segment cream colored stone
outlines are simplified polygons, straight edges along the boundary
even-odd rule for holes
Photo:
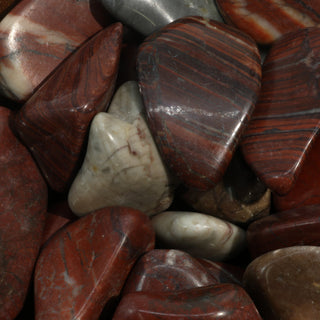
[[[167,211],[159,214],[152,218],[152,223],[158,238],[162,244],[169,247],[182,250],[187,252],[194,256],[205,258],[217,261],[229,259],[234,257],[240,253],[245,247],[245,231],[234,225],[225,221],[208,215],[192,212]]]
[[[100,208],[110,206],[126,206],[141,210],[149,216],[167,209],[171,204],[173,197],[173,189],[168,172],[164,166],[142,114],[143,106],[136,82],[128,82],[118,90],[112,102],[108,113],[100,113],[95,116],[91,126],[86,156],[82,167],[72,185],[68,196],[69,206],[74,213],[81,216]]]

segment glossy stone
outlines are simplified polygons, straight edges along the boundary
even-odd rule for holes
[[[69,204],[73,212],[80,216],[100,208],[108,206],[125,206],[138,209],[149,215],[164,211],[169,207],[173,199],[173,188],[171,179],[162,161],[144,118],[144,112],[142,100],[136,82],[127,82],[119,88],[114,97],[107,113],[99,113],[92,121],[86,156],[81,169],[71,187],[68,198]]]
[[[190,212],[167,211],[159,214],[152,218],[152,223],[158,238],[161,244],[171,248],[179,249],[187,252],[194,256],[199,257],[206,258],[218,261],[232,258],[238,255],[245,247],[245,231],[235,225],[214,217],[200,213]]]
[[[312,246],[296,246],[277,250],[267,253],[255,259],[247,268],[244,275],[244,283],[245,287],[254,301],[261,315],[264,320],[272,320],[276,319],[289,320],[319,319],[320,315],[320,307],[319,303],[320,295],[320,273],[318,272],[320,265],[320,247]]]
[[[154,234],[149,219],[142,213],[134,209],[117,207],[119,208],[105,208],[97,211],[69,225],[54,236],[43,250],[38,260],[35,272],[35,298],[36,320],[65,319],[93,320],[98,319],[101,312],[106,303],[118,296],[131,268],[139,256],[154,248]]]
[[[320,28],[308,28],[285,36],[272,47],[264,64],[261,93],[250,122],[242,141],[243,153],[248,163],[265,184],[272,190],[281,195],[288,193],[294,185],[304,163],[306,156],[319,132],[320,118],[320,111],[317,107],[319,94],[318,81],[320,69],[316,62],[320,57]]]
[[[229,163],[254,106],[260,86],[260,57],[256,45],[251,38],[233,28],[197,17],[190,17],[176,21],[147,38],[140,48],[138,56],[138,75],[141,89],[148,116],[150,128],[164,160],[172,170],[185,184],[195,188],[204,189],[212,188],[222,177]]]
[[[23,0],[0,22],[0,81],[1,91],[10,98],[17,100],[26,100],[42,82],[60,63],[83,43],[102,28],[97,17],[101,11],[100,7],[97,0],[85,0],[81,1],[75,0]],[[110,19],[106,14],[104,18],[106,25]]]
[[[47,187],[39,171],[27,149],[19,142],[10,129],[8,124],[10,113],[8,109],[0,107],[0,223],[1,227],[0,236],[0,319],[7,320],[14,319],[20,311],[22,307],[26,296],[34,266],[40,246],[42,233],[44,227],[47,202]]]
[[[181,319],[214,320],[218,319],[229,320],[262,320],[252,301],[245,291],[241,287],[231,284],[222,284],[218,285],[205,287],[181,291],[177,292],[147,293],[140,292],[128,294],[123,297],[114,315],[113,320],[171,320]]]
[[[242,30],[254,38],[259,44],[270,44],[285,34],[296,30],[308,27],[317,26],[320,22],[320,4],[319,0],[300,1],[284,0],[280,1],[262,0],[258,1],[252,0],[215,0],[224,19],[231,24]]]
[[[2,19],[7,13],[19,0],[1,0],[0,5],[0,19]]]
[[[97,113],[106,109],[113,92],[116,79],[122,38],[122,24],[116,23],[100,32],[61,65],[55,71],[19,111],[15,118],[15,127],[24,143],[28,146],[52,189],[59,192],[63,192],[67,190],[78,169],[82,148],[88,133],[90,122]]]
[[[144,35],[148,35],[174,21],[185,16],[202,16],[208,20],[211,19],[219,21],[223,21],[213,1],[207,0],[132,0],[128,1],[122,0],[101,0],[107,10],[125,24],[130,26]]]
[[[252,257],[252,259],[269,251],[292,246],[303,245],[309,245],[320,246],[320,205],[315,205],[289,210],[274,214],[268,217],[263,218],[251,224],[247,230],[247,237],[249,249]]]
[[[188,254],[182,251],[174,250],[157,249],[149,252],[140,258],[131,272],[129,277],[123,290],[122,295],[134,292],[169,292],[190,289],[198,287],[202,287],[219,283],[215,281],[215,280],[198,261]]]

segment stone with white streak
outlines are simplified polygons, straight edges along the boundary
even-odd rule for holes
[[[152,218],[152,223],[158,239],[162,245],[177,249],[183,250],[194,256],[219,261],[230,259],[236,257],[245,247],[245,231],[234,225],[223,220],[204,214],[192,212],[168,211],[159,214]]]
[[[170,205],[173,199],[173,189],[169,174],[163,164],[143,116],[143,106],[137,83],[133,81],[124,84],[119,88],[112,102],[108,113],[99,113],[93,120],[90,131],[87,151],[83,165],[73,183],[69,192],[68,198],[69,206],[74,213],[80,216],[87,214],[94,210],[109,206],[121,206],[132,207],[150,215],[166,210]]]

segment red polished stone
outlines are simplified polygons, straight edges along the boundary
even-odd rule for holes
[[[118,296],[133,265],[140,255],[154,248],[154,232],[148,217],[139,211],[132,209],[119,207],[100,209],[90,214],[65,227],[50,240],[42,251],[37,263],[35,273],[35,298],[36,320],[62,320],[66,319],[97,320],[106,303]]]
[[[215,280],[198,261],[188,254],[182,251],[176,250],[171,250],[159,249],[157,250],[153,250],[146,254],[137,262],[130,275],[123,290],[123,295],[134,292],[157,292],[176,291],[217,284]]]
[[[138,77],[148,116],[150,128],[165,161],[175,174],[187,185],[201,189],[208,189],[215,185],[222,177],[231,159],[240,137],[248,121],[260,88],[260,58],[256,45],[251,38],[235,29],[219,23],[205,20],[199,17],[191,17],[178,20],[160,30],[145,40],[140,48],[138,56]]]
[[[215,280],[216,284],[227,283],[233,283],[239,285],[243,284],[242,283],[242,279],[244,271],[241,267],[235,266],[227,263],[221,262],[216,262],[209,260],[199,258],[201,259],[197,259],[201,264],[210,274]]]
[[[191,289],[177,292],[147,293],[139,292],[128,294],[123,297],[114,315],[113,320],[176,320],[180,319],[213,320],[219,319],[228,320],[262,320],[249,296],[241,287],[231,284],[222,284],[218,285]]]
[[[221,13],[226,21],[247,33],[253,37],[259,44],[270,44],[285,34],[302,28],[316,26],[320,23],[320,2],[317,0],[299,1],[295,0],[284,0],[280,1],[266,0],[245,0],[215,0]]]
[[[63,63],[59,67],[27,102],[16,115],[14,124],[23,142],[28,146],[52,189],[59,192],[66,191],[79,167],[79,160],[92,118],[99,112],[105,110],[113,93],[116,79],[120,53],[122,34],[122,26],[119,22],[99,32],[89,42]]]
[[[19,0],[1,0],[0,3],[0,19],[2,19],[7,13]]]
[[[306,206],[316,204],[320,204],[320,161],[319,157],[320,151],[320,139],[318,135],[315,142],[310,151],[307,155],[302,167],[301,171],[296,180],[295,184],[291,190],[287,194],[282,196],[275,194],[273,196],[273,202],[274,206],[277,211],[282,211]]]
[[[27,292],[32,273],[41,242],[41,238],[45,220],[47,201],[47,187],[39,171],[27,149],[16,139],[9,127],[8,120],[10,113],[8,109],[0,107],[0,223],[1,227],[0,236],[0,319],[8,320],[14,319],[22,308]]]
[[[248,163],[265,184],[275,192],[282,195],[288,193],[294,185],[304,163],[306,156],[319,132],[320,118],[320,110],[317,106],[319,102],[319,83],[320,68],[317,62],[320,58],[320,28],[308,28],[285,36],[275,43],[266,59],[263,68],[262,86],[260,95],[249,125],[242,140],[243,153]]]
[[[23,0],[0,22],[0,72],[1,78],[0,82],[2,89],[6,95],[13,99],[25,101],[51,72],[68,56],[87,40],[111,21],[98,0],[45,0]],[[102,9],[104,13],[104,20],[103,25],[99,16]]]
[[[313,206],[303,207],[282,212],[263,218],[252,223],[247,230],[248,245],[252,258],[254,258],[270,251],[282,248],[300,245],[315,245],[320,246],[320,205],[315,205]]]

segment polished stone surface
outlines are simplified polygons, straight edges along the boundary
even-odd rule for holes
[[[31,151],[48,183],[53,190],[60,192],[66,192],[79,168],[84,143],[88,133],[91,120],[97,113],[106,109],[113,93],[117,74],[122,38],[122,24],[116,23],[98,33],[79,50],[58,67],[54,72],[19,111],[15,118],[15,127],[21,138]]]
[[[44,226],[47,207],[47,187],[40,173],[29,152],[14,135],[9,126],[9,120],[10,112],[7,108],[0,107],[0,222],[1,227],[0,236],[0,319],[9,320],[13,320],[21,310],[27,293],[33,270],[40,246],[42,233]]]
[[[244,284],[246,289],[254,301],[261,315],[264,320],[273,320],[277,319],[286,320],[295,320],[320,319],[320,274],[318,271],[320,267],[320,247],[312,246],[296,246],[277,250],[267,253],[255,259],[247,268],[244,275]]]
[[[320,205],[313,205],[289,210],[277,213],[259,220],[252,223],[247,230],[247,235],[248,245],[252,258],[259,256],[269,251],[292,246],[303,245],[309,245],[320,246]]]
[[[320,111],[317,107],[320,93],[318,82],[320,68],[317,62],[320,57],[320,28],[308,28],[285,36],[272,47],[263,66],[263,72],[261,93],[250,122],[242,141],[243,153],[248,163],[253,169],[259,178],[274,192],[283,195],[289,192],[293,187],[304,164],[306,156],[314,142],[319,132],[320,120]]]
[[[118,89],[111,103],[108,113],[100,113],[92,120],[86,156],[81,169],[73,183],[69,192],[68,199],[70,207],[74,213],[80,216],[99,208],[110,206],[125,206],[138,209],[149,215],[164,211],[169,207],[173,199],[173,182],[161,159],[145,120],[143,104],[136,81],[131,81],[124,84]]]
[[[101,209],[69,225],[54,236],[42,251],[37,263],[35,271],[35,300],[36,320],[68,320],[72,319],[87,320],[97,320],[106,303],[118,296],[130,271],[137,258],[154,247],[154,232],[148,218],[141,212],[133,209],[116,207]]]
[[[260,44],[271,44],[285,34],[300,29],[308,27],[317,26],[320,22],[320,2],[317,0],[299,1],[285,0],[280,1],[264,0],[245,0],[215,0],[218,6],[222,15],[227,22],[242,30],[251,36]]]
[[[97,0],[84,0],[80,1],[76,0],[23,0],[0,22],[0,85],[1,91],[9,97],[16,100],[27,100],[35,90],[50,73],[68,56],[89,38],[97,32],[102,29],[98,16],[101,16],[101,8]],[[107,24],[110,20],[104,11],[104,20],[103,25]]]
[[[135,292],[148,292],[152,293],[157,292],[170,292],[189,289],[217,284],[219,284],[201,264],[194,258],[185,252],[178,250],[168,249],[157,249],[149,252],[140,258],[131,272],[126,282],[126,284],[122,292],[122,295]]]
[[[157,215],[152,218],[152,223],[156,233],[157,237],[161,244],[167,247],[183,250],[197,257],[206,258],[218,261],[234,258],[245,248],[245,231],[237,226],[215,217],[199,213],[191,212],[166,211]]]
[[[219,319],[224,320],[262,320],[254,304],[246,292],[239,286],[230,284],[217,285],[174,292],[149,293],[138,292],[125,295],[122,299],[112,320],[175,320],[179,319],[210,320],[215,320]]]
[[[13,6],[19,2],[19,0],[1,0],[0,5],[0,19],[2,19],[9,11]]]
[[[137,61],[139,82],[147,111],[150,129],[167,165],[185,184],[195,188],[204,189],[212,188],[222,177],[231,159],[240,137],[247,124],[256,101],[260,86],[260,56],[256,45],[251,38],[235,29],[213,21],[209,22],[199,17],[190,17],[176,21],[147,38],[140,48]]]
[[[165,26],[173,21],[186,16],[202,16],[208,20],[211,19],[218,21],[223,21],[213,1],[211,0],[132,0],[128,1],[122,0],[101,0],[107,10],[123,23],[132,27],[144,35],[149,35],[160,28]]]

